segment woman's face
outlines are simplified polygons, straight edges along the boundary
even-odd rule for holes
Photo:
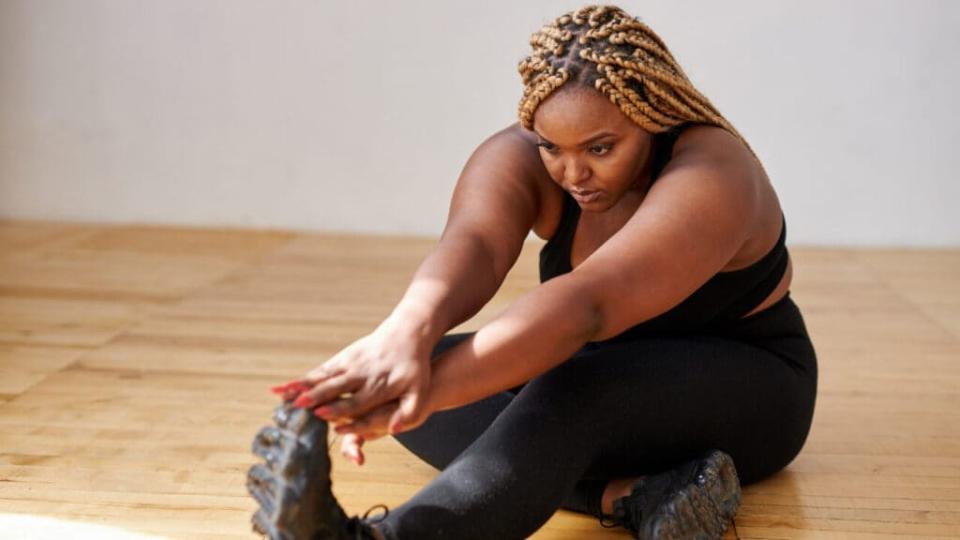
[[[561,187],[572,194],[584,211],[603,212],[613,207],[629,190],[647,190],[649,179],[652,135],[631,121],[605,96],[592,88],[570,87],[559,89],[540,104],[533,117],[533,130],[537,135],[541,158],[552,179]]]

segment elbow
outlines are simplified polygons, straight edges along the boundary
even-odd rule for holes
[[[603,341],[612,338],[626,330],[630,325],[625,323],[624,316],[618,299],[606,296],[594,297],[590,303],[590,312],[589,316],[590,324],[590,337],[587,341]]]
[[[602,304],[586,285],[572,274],[566,274],[547,281],[538,288],[540,296],[538,302],[544,302],[544,314],[549,313],[550,325],[558,335],[564,336],[581,344],[598,340],[605,327],[605,311]]]
[[[615,336],[617,332],[614,332],[610,325],[611,318],[609,312],[600,301],[592,303],[592,312],[590,316],[592,321],[591,331],[591,335],[588,341],[602,341]]]
[[[591,307],[588,314],[587,335],[586,341],[600,341],[607,338],[604,331],[606,327],[605,322],[605,314],[601,304],[596,302],[591,302]]]

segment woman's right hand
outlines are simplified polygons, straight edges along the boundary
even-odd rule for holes
[[[395,319],[387,319],[373,332],[355,341],[300,379],[274,389],[289,396],[292,388],[297,396],[293,403],[297,406],[314,409],[317,416],[337,425],[348,424],[375,409],[397,399],[398,405],[388,422],[389,432],[399,432],[406,425],[423,420],[423,410],[430,381],[430,356],[434,344],[417,333],[413,327]]]

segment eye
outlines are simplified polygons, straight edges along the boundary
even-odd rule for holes
[[[602,156],[608,153],[612,148],[612,144],[597,144],[599,145],[594,145],[590,147],[590,152],[597,156]]]
[[[555,146],[551,143],[546,141],[539,141],[537,144],[538,147],[542,148],[548,152],[551,153],[555,150]]]

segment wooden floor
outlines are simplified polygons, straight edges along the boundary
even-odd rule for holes
[[[167,228],[120,227],[0,221],[0,538],[250,538],[249,516],[254,507],[244,490],[244,472],[254,460],[248,450],[253,433],[267,421],[275,401],[267,386],[302,373],[376,325],[397,299],[433,240]],[[796,271],[792,295],[803,310],[820,357],[820,388],[812,432],[802,453],[785,471],[745,489],[743,503],[728,538],[809,538],[960,537],[960,251],[791,248]],[[377,503],[398,506],[436,473],[387,438],[368,446],[368,464],[358,469],[335,454],[334,489],[349,512],[360,512]],[[463,328],[474,328],[536,283],[536,244],[531,242],[495,301]],[[534,539],[629,538],[625,532],[602,529],[593,520],[561,510]]]

